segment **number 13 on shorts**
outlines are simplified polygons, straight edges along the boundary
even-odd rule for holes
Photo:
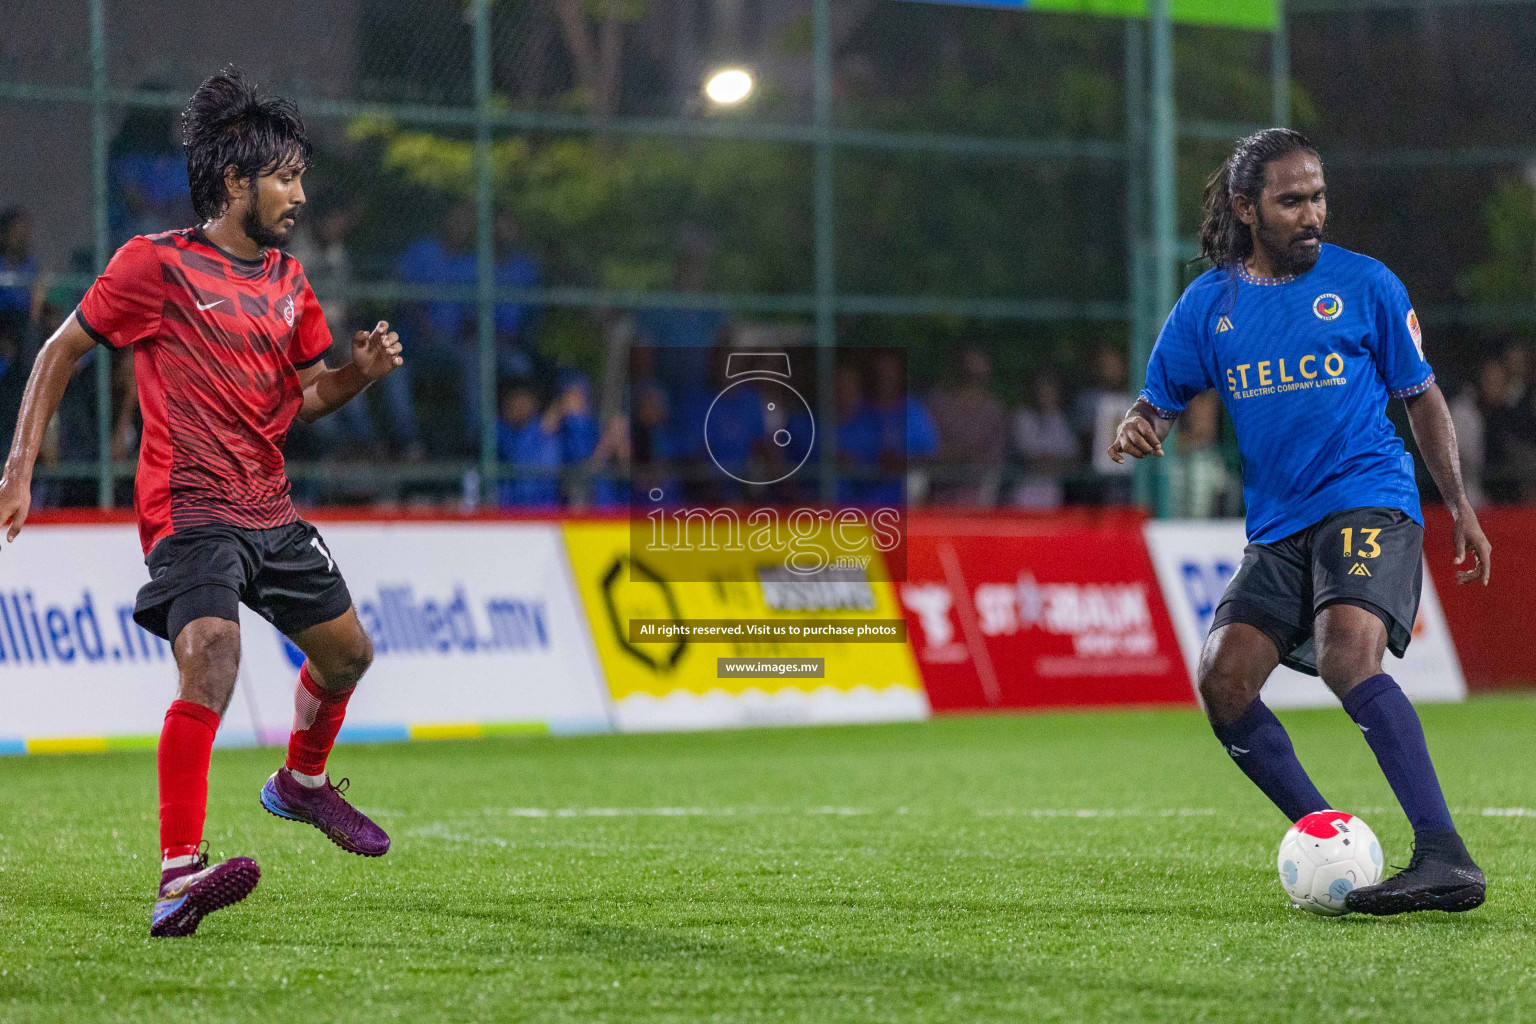
[[[1361,548],[1358,554],[1353,550],[1354,528],[1346,527],[1341,529],[1341,534],[1343,538],[1343,556],[1348,557],[1375,558],[1381,554],[1381,548],[1376,539],[1382,531],[1376,528],[1361,528],[1359,531],[1362,543]]]

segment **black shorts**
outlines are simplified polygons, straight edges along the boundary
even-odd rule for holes
[[[1400,509],[1369,507],[1336,512],[1318,523],[1278,542],[1248,544],[1240,566],[1214,613],[1211,630],[1240,621],[1262,630],[1279,649],[1282,664],[1307,674],[1318,675],[1313,640],[1313,620],[1317,612],[1331,604],[1351,604],[1372,612],[1386,624],[1389,650],[1400,658],[1406,653],[1419,605],[1422,582],[1422,527]]]
[[[316,528],[300,521],[272,529],[247,529],[221,524],[200,525],[165,537],[156,544],[146,559],[152,580],[139,590],[134,611],[135,621],[150,632],[167,640],[170,602],[191,589],[210,584],[230,587],[244,603],[287,636],[343,615],[353,604],[349,591]]]

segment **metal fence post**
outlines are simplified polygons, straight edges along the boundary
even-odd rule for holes
[[[477,315],[480,379],[480,494],[494,501],[497,472],[496,422],[497,366],[495,348],[495,254],[491,133],[490,119],[492,97],[490,19],[490,0],[471,0],[473,17],[473,68],[475,103],[475,199],[477,218]]]
[[[1284,0],[1276,0],[1276,22],[1272,34],[1272,84],[1273,122],[1275,127],[1288,127],[1291,119],[1290,98],[1290,62],[1288,30]]]
[[[1147,207],[1146,184],[1146,122],[1145,25],[1141,19],[1129,18],[1125,24],[1126,185],[1126,246],[1129,311],[1129,377],[1133,394],[1143,387],[1150,344],[1150,322],[1146,264],[1146,229]],[[1144,506],[1150,498],[1150,483],[1145,465],[1138,461],[1133,468],[1133,501]]]
[[[93,217],[93,263],[98,274],[104,269],[111,255],[111,243],[108,220],[107,171],[108,137],[106,97],[107,79],[107,62],[105,20],[105,0],[91,0],[89,13],[91,82],[90,88],[92,209]],[[95,370],[98,465],[98,506],[109,509],[113,503],[114,479],[111,445],[112,436],[111,351],[99,346],[94,356]]]
[[[831,0],[813,0],[814,123],[815,133],[814,208],[815,263],[815,318],[818,374],[817,431],[821,447],[819,477],[822,499],[829,504],[835,502],[837,491],[836,449],[836,411],[832,377],[835,366],[835,226],[833,145],[831,135],[832,58],[831,19]]]
[[[1175,122],[1173,83],[1173,37],[1169,0],[1151,0],[1151,65],[1150,171],[1153,248],[1151,321],[1148,334],[1159,328],[1175,303],[1177,286],[1177,236]],[[1154,479],[1153,502],[1158,516],[1167,516],[1166,488]],[[1166,460],[1155,460],[1151,473],[1166,473]]]

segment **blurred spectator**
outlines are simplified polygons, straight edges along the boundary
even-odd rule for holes
[[[1034,377],[1030,390],[1030,403],[1015,412],[1013,420],[1013,448],[1023,464],[1024,474],[1013,491],[1013,503],[1021,507],[1047,509],[1059,507],[1064,499],[1061,475],[1075,468],[1079,460],[1078,439],[1066,414],[1059,379],[1050,372],[1041,372]]]
[[[880,418],[864,400],[864,381],[857,366],[844,362],[835,368],[833,387],[837,417],[836,432],[837,463],[839,472],[837,493],[839,502],[845,504],[865,504],[873,501],[881,459],[883,443]],[[813,464],[818,457],[817,444],[810,455]],[[898,482],[896,498],[882,503],[892,503],[900,499]],[[904,448],[906,438],[898,437],[897,444]]]
[[[1177,422],[1176,448],[1177,458],[1168,468],[1171,504],[1176,515],[1192,518],[1208,518],[1225,515],[1235,515],[1238,511],[1233,479],[1219,446],[1220,400],[1212,389],[1192,398]]]
[[[1125,503],[1130,501],[1131,459],[1120,465],[1108,457],[1108,449],[1114,438],[1119,423],[1132,403],[1128,389],[1125,356],[1116,346],[1103,345],[1094,353],[1094,382],[1078,394],[1073,406],[1073,424],[1088,447],[1091,465],[1099,478],[1090,497],[1100,502]]]
[[[633,452],[630,421],[620,413],[609,418],[606,428],[602,428],[597,443],[585,464],[586,474],[590,487],[588,502],[590,507],[602,509],[623,506],[628,493],[624,482],[630,473]],[[585,507],[579,502],[582,496],[577,494],[570,503],[573,510],[580,511]]]
[[[28,326],[33,320],[33,294],[38,267],[32,251],[32,223],[30,215],[18,206],[0,210],[0,372],[19,352]],[[31,279],[6,282],[10,275]]]
[[[538,391],[530,381],[512,381],[502,386],[498,427],[498,454],[501,461],[510,464],[515,473],[529,473],[528,477],[502,481],[498,492],[501,506],[552,507],[560,505],[562,477],[570,482],[568,503],[579,509],[593,503],[587,471],[602,441],[598,424],[590,409],[590,388],[585,377],[573,370],[561,373],[557,396],[540,415]],[[601,503],[614,503],[612,484],[602,489]]]
[[[719,342],[729,316],[722,310],[673,307],[638,309],[634,314],[635,344],[659,347],[655,362],[657,373],[672,386],[675,395],[706,385],[710,367],[710,352]],[[689,225],[681,230],[680,251],[672,286],[677,293],[698,294],[707,291],[715,248],[713,237],[703,229]]]
[[[1456,435],[1465,493],[1474,507],[1480,508],[1487,503],[1487,496],[1483,486],[1485,459],[1485,423],[1479,400],[1479,389],[1472,385],[1463,385],[1449,404],[1450,412]]]
[[[45,304],[47,280],[33,276],[31,281],[0,285],[0,428],[8,441],[18,417],[26,381],[42,340],[39,319]],[[36,264],[30,252],[30,217],[19,208],[0,210],[0,275],[37,275]],[[51,439],[38,459],[44,465],[57,460],[56,430],[50,430]]]
[[[1521,342],[1511,342],[1502,350],[1501,359],[1507,378],[1505,405],[1511,408],[1519,409],[1526,406],[1530,400],[1536,399],[1529,386],[1532,363],[1529,345]]]
[[[114,245],[121,245],[130,237],[178,228],[197,221],[191,205],[189,180],[176,111],[164,108],[129,107],[108,153],[108,219]],[[144,82],[141,88],[154,89],[163,87],[161,82]]]
[[[1515,404],[1511,400],[1525,397],[1525,387],[1512,384],[1510,368],[1524,369],[1517,349],[1512,347],[1500,358],[1486,360],[1481,369],[1479,379],[1484,445],[1484,489],[1489,500],[1497,502],[1519,501],[1536,483],[1536,430],[1526,402]]]
[[[499,302],[495,307],[494,319],[498,348],[498,365],[519,367],[530,373],[544,372],[543,357],[533,339],[539,313],[538,306],[515,302]],[[522,225],[512,214],[504,211],[496,215],[494,225],[496,253],[495,283],[498,289],[533,288],[540,286],[542,278],[539,266],[534,257],[523,249]]]
[[[600,439],[599,425],[591,410],[590,384],[584,375],[573,370],[562,370],[557,379],[559,394],[556,403],[560,408],[559,432],[563,462],[568,465],[581,465],[594,454]]]
[[[937,392],[929,404],[937,431],[941,459],[950,464],[951,477],[935,488],[935,500],[942,503],[990,506],[996,503],[1007,440],[1006,409],[990,389],[992,368],[990,358],[984,350],[973,346],[962,352],[960,359],[961,376],[959,381]]]
[[[662,501],[674,503],[682,499],[673,472],[673,464],[684,454],[671,424],[672,417],[666,393],[652,381],[640,381],[635,384],[630,430],[627,439],[626,452],[631,469],[632,491],[637,503],[641,500],[650,501],[650,493],[660,490]]]
[[[901,503],[904,497],[910,501],[920,500],[927,488],[927,468],[921,464],[939,452],[938,432],[932,417],[923,405],[909,390],[904,361],[895,351],[882,351],[874,358],[871,409],[879,436],[879,480],[875,482],[866,498],[872,505],[893,506]]]
[[[613,503],[613,494],[606,481],[591,479],[592,462],[602,439],[599,422],[592,412],[590,386],[585,376],[573,370],[563,370],[557,380],[559,391],[555,404],[558,408],[559,417],[556,429],[559,441],[562,465],[572,472],[568,472],[567,505],[580,509],[594,504],[608,505]]]
[[[537,390],[531,383],[516,381],[504,385],[501,390],[497,445],[499,460],[513,470],[514,478],[500,481],[498,489],[498,504],[503,507],[552,508],[559,505],[559,474],[562,458],[559,430],[561,415],[560,403],[552,403],[550,409],[541,417]]]
[[[313,215],[306,210],[299,220],[289,250],[304,268],[305,275],[317,293],[325,320],[333,336],[333,345],[326,358],[330,366],[341,366],[350,362],[352,334],[363,325],[352,323],[350,306],[344,292],[351,279],[351,261],[345,238],[357,221],[356,211],[348,207],[336,207]],[[315,422],[314,428],[327,450],[324,454],[338,454],[343,448],[352,447],[359,454],[369,454],[376,443],[376,435],[366,399],[361,397],[343,405],[340,410]],[[409,397],[399,389],[380,386],[386,401],[408,401]],[[411,416],[411,409],[391,409],[391,421]]]
[[[739,481],[748,476],[751,461],[762,453],[758,447],[765,435],[765,412],[759,388],[750,381],[733,383],[730,376],[729,349],[723,345],[707,351],[710,371],[706,381],[683,391],[682,401],[673,410],[672,428],[681,456],[692,460],[706,478],[688,484],[689,500],[724,502],[743,500],[747,491]],[[665,350],[656,351],[660,380],[673,384],[662,368]]]
[[[410,448],[421,444],[420,424],[408,399],[413,376],[445,372],[456,377],[461,389],[464,433],[470,445],[478,439],[481,415],[481,383],[477,305],[473,299],[444,299],[416,303],[400,324],[408,355],[414,352],[415,360],[407,359],[406,368],[417,367],[412,373],[395,373],[384,379],[407,396],[393,395],[388,402],[395,435]],[[473,288],[477,284],[476,213],[472,203],[460,202],[445,215],[440,235],[420,239],[404,251],[396,267],[400,281],[415,285]],[[543,376],[547,369],[532,339],[536,309],[516,302],[500,302],[495,305],[495,368],[498,375],[530,380]],[[536,287],[541,279],[533,257],[519,250],[520,230],[515,218],[505,214],[498,216],[495,228],[499,254],[493,277],[498,288]]]

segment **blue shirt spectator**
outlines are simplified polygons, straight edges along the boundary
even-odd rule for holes
[[[452,208],[444,221],[442,235],[423,238],[412,244],[401,256],[397,265],[397,274],[401,281],[411,284],[474,287],[478,280],[478,259],[474,243],[475,232],[474,209],[465,203]],[[477,304],[472,300],[436,299],[423,304],[423,317],[443,341],[473,335],[477,319]],[[537,287],[541,277],[537,263],[525,253],[505,250],[493,272],[497,288],[520,288]],[[522,337],[531,326],[535,308],[512,302],[501,302],[496,305],[494,313],[496,333]],[[509,238],[511,231],[498,232]]]
[[[38,264],[31,252],[31,220],[29,214],[20,208],[12,207],[0,212],[0,272],[36,276]],[[31,282],[0,286],[0,313],[17,313],[30,316],[31,302]]]
[[[905,411],[906,457],[931,457],[937,454],[939,447],[938,431],[932,417],[918,399],[909,396],[905,402]]]
[[[533,475],[499,482],[498,503],[504,507],[552,508],[558,506],[560,495],[558,473],[562,464],[562,451],[558,425],[550,416],[539,416],[537,395],[530,386],[514,385],[504,393],[501,408],[502,414],[497,425],[497,448],[499,461],[510,464],[514,471]]]
[[[174,112],[160,108],[130,108],[108,150],[108,217],[111,234],[118,245],[135,235],[152,233],[184,225],[193,217],[185,152],[181,146],[179,121]],[[163,88],[165,83],[150,81],[142,84],[147,89]]]

